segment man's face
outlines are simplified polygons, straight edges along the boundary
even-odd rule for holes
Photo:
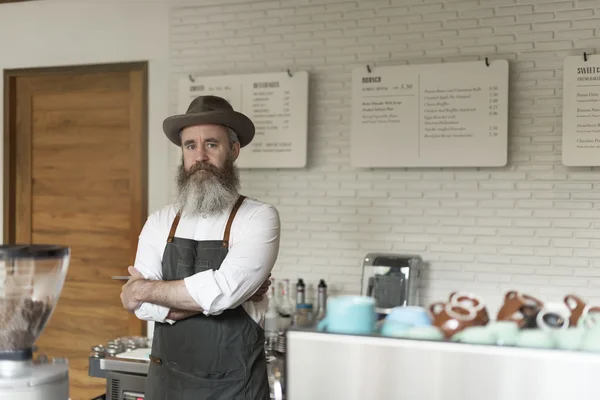
[[[240,148],[239,143],[235,143],[231,146],[226,128],[219,125],[197,125],[188,127],[182,130],[182,142],[183,162],[185,171],[189,171],[196,163],[210,164],[218,169],[222,169],[229,156],[235,161],[238,157]]]
[[[182,161],[177,174],[177,184],[179,195],[178,205],[180,210],[184,210],[191,215],[204,214],[204,215],[222,211],[229,206],[238,197],[239,181],[239,172],[233,163],[239,154],[240,146],[237,142],[230,146],[228,131],[223,127],[216,125],[203,125],[185,128],[182,132]]]

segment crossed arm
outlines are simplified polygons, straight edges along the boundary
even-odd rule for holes
[[[123,286],[121,296],[122,301],[125,308],[132,312],[139,308],[144,303],[150,303],[162,306],[169,309],[167,319],[176,321],[205,311],[193,299],[187,290],[183,280],[172,281],[152,280],[146,280],[143,275],[131,265],[128,270],[132,278]]]
[[[269,276],[278,254],[280,225],[279,216],[276,210],[268,205],[257,210],[232,237],[232,245],[224,261],[218,270],[209,270],[198,273],[182,280],[162,281],[161,253],[163,249],[152,242],[154,225],[149,218],[140,236],[136,261],[136,268],[128,267],[131,278],[122,288],[121,298],[125,308],[136,313],[139,318],[162,322],[179,320],[201,312],[207,315],[222,313],[225,309],[234,308],[248,300],[260,301],[270,285]],[[142,259],[150,261],[142,263]]]
[[[123,287],[121,297],[124,307],[130,311],[137,309],[141,304],[145,302],[154,304],[169,308],[169,312],[166,318],[175,321],[187,318],[200,313],[204,311],[189,293],[183,280],[172,281],[152,280],[146,280],[143,275],[132,266],[128,268],[131,278]],[[260,301],[268,290],[271,283],[270,279],[266,279],[255,294],[251,296],[248,300],[253,301]]]

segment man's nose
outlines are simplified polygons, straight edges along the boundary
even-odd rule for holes
[[[208,160],[207,153],[205,149],[201,147],[199,147],[196,149],[195,156],[195,160],[196,162],[201,161],[206,161]]]

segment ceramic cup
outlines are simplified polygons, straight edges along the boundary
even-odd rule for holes
[[[573,294],[568,294],[570,295],[565,296],[564,300],[565,306],[569,309],[571,313],[570,318],[570,326],[577,326],[578,322],[584,311],[586,307],[586,303],[582,299],[577,296]]]
[[[526,329],[520,331],[516,344],[518,347],[535,348],[555,348],[555,342],[552,333],[541,329]]]
[[[422,307],[414,306],[405,306],[401,307],[397,307],[393,308],[387,316],[385,321],[391,321],[406,324],[410,326],[430,326],[432,322],[431,318],[427,309]]]
[[[443,340],[445,335],[442,330],[434,326],[415,326],[417,327],[412,327],[403,332],[399,337],[411,339],[427,340],[432,341],[439,341]]]
[[[367,296],[339,296],[331,297],[327,302],[327,309],[325,318],[320,321],[317,327],[317,330],[335,333],[354,334],[372,334],[375,330],[376,320],[375,299]]]
[[[489,323],[486,327],[489,330],[494,334],[495,340],[497,345],[506,346],[512,346],[516,345],[518,337],[520,332],[519,327],[516,322],[512,321],[497,321]]]
[[[600,352],[600,325],[591,325],[590,324],[588,328],[585,324],[581,327],[585,332],[580,345],[580,349],[585,351],[592,352]]]
[[[585,328],[580,327],[573,327],[573,328],[555,331],[554,334],[554,340],[557,348],[565,350],[578,350],[582,347],[584,339],[587,333]]]
[[[490,345],[496,343],[496,337],[493,331],[486,326],[471,326],[473,327],[468,327],[454,335],[453,334],[452,341],[474,344],[486,344]]]
[[[594,322],[600,318],[600,307],[594,307],[586,303],[576,295],[570,294],[563,299],[566,306],[570,311],[570,326],[574,327],[586,324],[590,327]],[[593,314],[597,314],[599,315],[590,316]]]
[[[460,292],[452,292],[449,298],[450,303],[463,306],[470,307],[474,309],[476,313],[476,320],[479,325],[484,325],[488,324],[489,320],[488,312],[482,298],[472,293]]]
[[[577,325],[578,327],[582,327],[588,330],[600,329],[600,311],[596,311],[597,307],[590,307],[587,311],[586,309],[579,319]]]
[[[531,296],[514,291],[510,291],[506,293],[503,304],[498,312],[496,320],[499,321],[515,321],[521,325],[525,325],[529,322],[535,327],[535,317],[538,311],[543,307],[543,303],[539,300]]]
[[[410,324],[395,321],[385,320],[382,325],[380,331],[381,335],[385,336],[394,337],[403,337],[404,333],[412,327]]]
[[[438,302],[430,305],[430,311],[433,320],[433,324],[443,331],[446,338],[449,338],[458,332],[470,326],[478,325],[476,318],[476,311],[470,307],[457,304]]]
[[[571,316],[571,313],[568,307],[563,303],[546,303],[538,313],[535,318],[537,327],[543,330],[551,331],[554,330],[563,330],[569,328],[570,325],[569,320]]]

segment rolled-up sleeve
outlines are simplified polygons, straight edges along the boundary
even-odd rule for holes
[[[166,318],[170,310],[166,307],[150,303],[143,303],[139,308],[135,310],[135,314],[139,319],[147,321],[152,321],[164,323],[165,322],[174,323],[174,321],[169,320]]]
[[[165,245],[161,246],[158,240],[161,236],[158,234],[155,221],[155,215],[151,215],[147,220],[140,234],[134,267],[148,280],[162,280],[162,256],[161,251]],[[173,322],[166,319],[170,309],[163,306],[145,302],[140,305],[135,311],[135,315],[142,320],[160,322]]]
[[[225,259],[218,270],[209,270],[201,272],[184,279],[185,286],[192,297],[202,308],[206,315],[217,315],[228,309],[237,307],[253,295],[268,277],[278,256],[280,239],[280,220],[278,212],[272,205],[262,205],[245,221],[239,221],[244,225],[232,235],[232,243]]]

